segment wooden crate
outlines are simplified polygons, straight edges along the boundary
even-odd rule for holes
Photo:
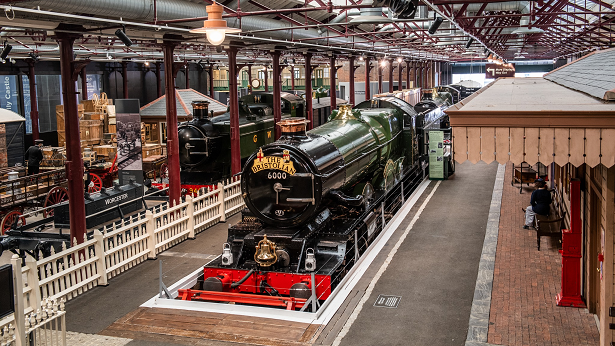
[[[103,156],[107,158],[114,158],[117,151],[117,147],[113,145],[100,145],[98,146],[93,146],[93,150],[97,153],[98,156]]]
[[[56,109],[57,131],[63,131],[65,130],[65,126],[64,107],[63,105],[58,105],[57,104]],[[84,116],[84,105],[82,104],[78,104],[78,114],[81,120]]]
[[[108,133],[115,133],[117,132],[116,128],[116,124],[113,124],[109,123],[109,128]]]
[[[103,125],[102,120],[80,120],[80,139],[82,143],[82,147],[88,145],[99,145],[103,137]],[[58,129],[58,145],[65,146],[66,138],[64,129]]]
[[[85,112],[95,112],[95,104],[93,100],[85,100],[80,104],[83,104]]]
[[[162,155],[162,146],[158,144],[146,144],[142,145],[142,155],[143,159],[145,159],[152,156],[158,156]]]

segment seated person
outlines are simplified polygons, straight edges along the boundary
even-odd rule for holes
[[[527,207],[525,214],[525,224],[522,228],[527,229],[534,224],[534,219],[536,214],[547,216],[550,210],[550,205],[552,201],[551,194],[547,189],[546,182],[541,178],[535,180],[535,186],[537,189],[532,193],[531,197],[530,206]]]

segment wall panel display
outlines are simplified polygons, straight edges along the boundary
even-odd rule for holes
[[[143,182],[141,129],[140,106],[138,99],[120,99],[116,101],[116,117],[117,139],[118,146],[117,149],[117,163],[119,170],[119,179],[121,185],[125,185],[131,179],[139,183]]]

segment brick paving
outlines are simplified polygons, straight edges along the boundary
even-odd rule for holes
[[[541,237],[541,250],[537,251],[535,230],[523,230],[524,216],[520,208],[528,206],[532,189],[526,187],[520,195],[519,188],[511,186],[512,165],[508,164],[506,168],[502,202],[489,324],[488,343],[499,345],[599,345],[599,334],[593,314],[583,309],[556,306],[555,297],[560,290],[561,270],[561,256],[558,251],[559,240],[554,238]]]

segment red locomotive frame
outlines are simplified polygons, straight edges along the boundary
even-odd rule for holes
[[[236,288],[231,288],[231,283],[239,281],[248,274],[250,270],[215,268],[204,267],[204,277],[216,277],[220,279],[224,287],[224,292],[185,289],[178,290],[178,299],[189,301],[193,300],[206,301],[219,301],[276,307],[281,307],[291,310],[303,307],[308,299],[290,297],[290,288],[297,283],[305,283],[311,290],[313,282],[310,274],[271,272],[255,272]],[[314,275],[316,283],[316,295],[319,300],[326,300],[331,294],[331,275]],[[271,296],[260,294],[260,287],[263,282],[276,289],[281,296]]]

